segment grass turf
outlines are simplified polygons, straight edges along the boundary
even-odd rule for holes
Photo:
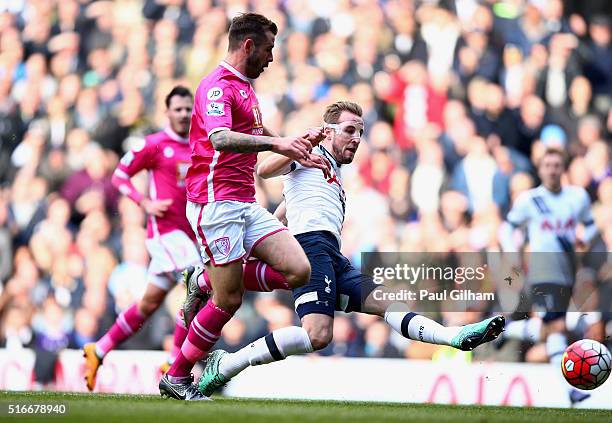
[[[441,405],[425,404],[403,404],[321,401],[253,400],[226,398],[218,398],[214,401],[198,402],[182,402],[162,399],[156,396],[35,392],[0,392],[0,421],[32,421],[57,422],[61,421],[94,423],[99,422],[145,422],[150,423],[163,421],[172,422],[245,422],[249,423],[314,422],[354,423],[363,422],[504,422],[586,422],[591,423],[612,421],[612,410],[589,410]],[[20,414],[11,416],[7,414],[8,404],[66,404],[67,414],[60,416],[40,415],[36,416]]]

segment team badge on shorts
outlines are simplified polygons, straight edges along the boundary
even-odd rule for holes
[[[219,252],[225,256],[229,255],[231,246],[229,237],[222,237],[220,238],[215,240],[214,243],[215,247],[217,248]]]

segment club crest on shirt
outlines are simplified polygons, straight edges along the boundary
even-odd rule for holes
[[[207,99],[212,101],[220,99],[223,95],[223,90],[219,87],[213,87],[212,89],[211,87],[207,93]]]
[[[186,162],[178,161],[177,164],[177,169],[176,173],[177,185],[180,186],[185,186],[185,180],[188,169],[190,165],[190,162]]]
[[[214,240],[214,244],[217,249],[222,255],[227,256],[228,256],[230,251],[231,245],[229,237],[225,236]]]
[[[240,95],[244,98],[246,98],[244,99],[248,98],[248,93],[247,95],[246,91],[241,89],[242,90],[239,90]]]
[[[208,103],[207,104],[207,113],[206,111],[207,116],[225,116],[224,105],[223,103],[215,102],[210,102]]]

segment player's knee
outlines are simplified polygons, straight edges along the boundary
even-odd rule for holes
[[[316,327],[312,328],[308,328],[306,329],[310,339],[310,341],[314,351],[320,350],[324,348],[331,343],[333,338],[333,334],[331,329],[326,327]]]
[[[237,291],[222,293],[224,294],[218,294],[213,296],[213,301],[215,305],[228,312],[233,314],[239,309],[242,303],[243,295],[243,291],[238,291]]]
[[[296,261],[294,265],[288,275],[286,276],[288,285],[292,288],[297,288],[302,286],[306,284],[310,279],[311,271],[311,267],[309,261],[304,254],[304,257]]]

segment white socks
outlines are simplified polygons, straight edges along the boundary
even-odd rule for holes
[[[228,378],[232,378],[250,365],[255,366],[285,359],[287,356],[312,352],[313,350],[308,334],[302,327],[293,326],[276,330],[262,338],[260,338],[235,353],[228,354],[223,357],[219,364],[219,372]]]
[[[568,345],[566,336],[561,333],[550,333],[546,340],[546,351],[550,362],[554,365],[560,366],[562,357],[563,354]]]
[[[506,323],[504,337],[511,339],[517,339],[527,341],[536,342],[540,341],[541,337],[542,320],[538,318],[530,318],[528,319],[512,321]]]
[[[392,304],[385,313],[384,319],[394,330],[401,334],[406,338],[432,344],[445,345],[451,345],[451,341],[460,331],[461,327],[447,327],[443,326],[431,319],[415,313],[404,311],[407,307],[403,304]]]

